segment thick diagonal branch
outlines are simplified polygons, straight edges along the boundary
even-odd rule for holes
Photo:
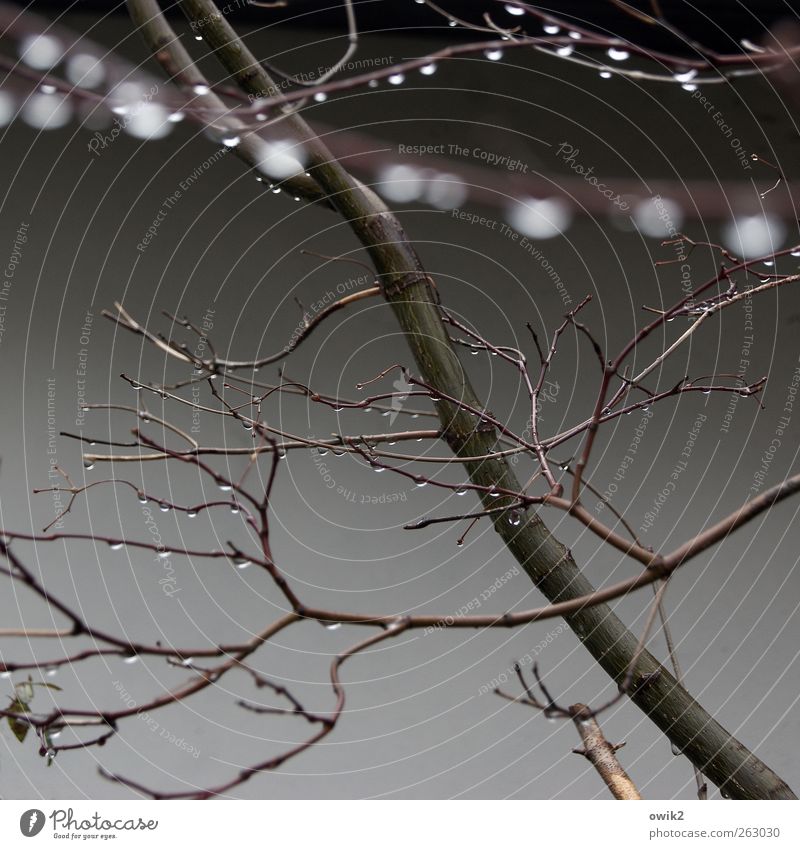
[[[292,113],[283,119],[305,148],[312,176],[370,254],[384,292],[402,328],[424,380],[450,398],[483,409],[455,353],[437,307],[437,295],[398,219],[375,194],[349,175],[300,116]],[[713,719],[648,651],[640,654],[631,698],[698,768],[733,798],[796,798],[784,781]],[[552,601],[563,601],[593,592],[593,586],[581,572],[568,549],[553,537],[536,512],[528,511],[522,524],[511,524],[503,511],[496,514],[495,527],[507,547],[545,596]],[[210,0],[180,0],[179,5],[241,89],[257,97],[276,91],[274,82]],[[624,680],[637,646],[637,638],[604,603],[569,614],[565,620],[604,670],[619,684]],[[442,401],[437,405],[446,440],[456,455],[476,457],[493,453],[498,438],[494,428],[476,427],[474,417],[454,404]],[[177,64],[187,64],[188,57],[161,14],[156,0],[127,0],[133,17],[153,51],[183,50]],[[518,492],[521,487],[505,458],[493,458],[464,464],[474,484],[488,488],[482,496],[486,508],[503,506],[503,501],[488,495],[492,486]]]

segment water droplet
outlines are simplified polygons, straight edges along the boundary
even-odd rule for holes
[[[139,391],[143,388],[142,384],[136,381],[131,381],[131,385],[134,390]]]
[[[162,559],[168,559],[171,555],[171,553],[168,549],[164,549],[157,552],[157,556]]]
[[[415,484],[418,488],[422,488],[428,485],[428,481],[424,480],[426,479],[419,478],[416,479],[416,484]]]
[[[674,79],[679,82],[684,83],[690,82],[692,80],[697,76],[697,69],[691,69],[683,72],[679,72],[674,74]]]
[[[193,666],[194,662],[194,658],[193,657],[189,657],[182,660],[181,663],[182,666],[187,668],[191,668]]]
[[[374,466],[373,468],[376,473],[381,473],[385,471],[385,468],[381,466]]]
[[[491,491],[487,494],[492,498],[496,498],[500,496],[500,493],[496,491]]]
[[[553,35],[560,33],[560,27],[557,25],[551,24],[547,24],[542,28],[546,34]]]
[[[47,94],[49,95],[53,94],[57,91],[56,87],[50,84],[43,84],[40,86],[40,90],[43,94]]]
[[[184,120],[185,116],[184,113],[178,111],[170,114],[167,119],[170,123],[178,123]]]
[[[132,665],[137,663],[139,659],[138,655],[132,654],[127,656],[123,660],[124,664]]]
[[[429,76],[433,75],[436,71],[437,67],[435,63],[431,63],[421,67],[419,70],[422,75]]]
[[[457,546],[461,547],[464,545],[464,541],[462,539],[458,539],[457,542]]]
[[[233,148],[240,144],[241,140],[240,136],[231,136],[229,137],[224,137],[222,140],[222,144],[226,147]]]
[[[336,630],[342,627],[342,622],[325,622],[324,627],[328,630]]]
[[[111,543],[110,541],[109,546],[111,550],[116,551],[120,550],[124,547],[124,543],[120,541],[116,541]]]
[[[500,49],[493,49],[491,50],[486,50],[484,53],[485,57],[491,61],[499,61],[503,56],[503,51]]]
[[[517,510],[511,510],[508,516],[508,522],[513,526],[520,526],[522,519],[521,513]]]
[[[56,750],[52,747],[47,749],[45,754],[48,765],[52,763],[56,756]]]
[[[614,75],[609,71],[603,71],[598,75],[603,79],[609,79]]]
[[[198,514],[197,510],[191,509],[192,510],[188,510],[186,514],[188,518],[193,518],[197,516]]]
[[[232,485],[223,481],[219,481],[218,486],[219,490],[223,492],[228,492],[232,491]]]
[[[574,39],[575,40],[580,40],[582,37],[581,33],[580,33],[576,31],[570,31],[568,34],[570,38]]]
[[[249,559],[242,557],[236,557],[232,560],[238,569],[245,569],[251,565],[251,561]]]
[[[140,503],[144,504],[148,503],[148,499],[144,492],[139,491],[137,494],[137,497]]]
[[[329,453],[328,449],[322,446],[318,446],[316,450],[317,450],[317,454],[320,456],[325,456]]]
[[[313,99],[317,102],[323,102],[328,99],[327,98],[327,94],[323,92],[318,92],[314,95]]]
[[[470,352],[471,355],[476,356],[480,353],[478,349],[472,349]]]
[[[520,16],[525,14],[525,10],[519,7],[514,5],[507,4],[503,7],[508,14],[516,16]]]
[[[240,508],[238,504],[234,502],[234,503],[231,504],[231,513],[233,514],[237,514],[240,512]]]
[[[694,91],[698,88],[696,84],[692,83],[686,83],[681,86],[682,89],[688,92],[692,92]]]
[[[793,257],[800,257],[800,250],[794,250],[790,252],[790,255]]]
[[[165,512],[165,513],[170,511],[171,507],[168,503],[164,502],[163,502],[159,504],[159,508],[161,512]]]
[[[573,52],[573,47],[569,45],[564,45],[556,49],[556,54],[562,57],[566,57],[570,56]]]
[[[393,85],[400,85],[404,82],[405,78],[404,74],[398,73],[399,74],[394,74],[388,77],[388,82]]]
[[[460,487],[455,490],[455,495],[459,496],[463,496],[467,494],[468,490],[466,487]]]
[[[204,84],[197,84],[192,87],[192,89],[195,94],[200,96],[208,94],[210,90],[209,86]]]
[[[84,460],[83,465],[86,470],[90,470],[94,468],[95,463],[93,461],[86,459],[88,460]]]
[[[373,88],[377,88],[379,84],[378,80],[369,80],[368,87]]]
[[[670,748],[673,755],[677,757],[681,756],[683,753],[680,747],[678,747],[675,743],[671,743]]]
[[[626,50],[618,48],[613,47],[608,49],[607,54],[609,58],[615,61],[625,61],[630,57],[630,53]]]
[[[282,448],[278,448],[278,449],[276,453],[276,458],[279,460],[285,459],[287,455],[287,454],[286,450]]]

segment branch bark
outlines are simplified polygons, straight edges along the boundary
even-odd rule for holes
[[[451,343],[437,307],[437,294],[399,220],[372,191],[357,181],[336,161],[305,121],[296,112],[282,119],[306,149],[309,173],[367,250],[375,266],[381,287],[399,322],[424,380],[447,396],[483,410]],[[711,717],[649,652],[643,652],[638,660],[631,698],[699,770],[731,797],[747,799],[792,799],[796,796],[784,781]],[[537,513],[528,510],[522,523],[513,525],[505,511],[496,513],[493,524],[501,539],[543,594],[552,602],[565,601],[594,592],[594,587],[581,572],[568,549],[553,537]],[[179,5],[242,91],[259,98],[278,91],[272,79],[210,0],[179,0]],[[639,640],[604,603],[568,614],[565,620],[600,665],[619,684],[623,683]],[[193,62],[164,18],[156,0],[127,0],[130,13],[150,48],[168,69],[192,67]],[[445,439],[457,457],[483,456],[494,452],[499,434],[492,428],[477,427],[471,414],[444,400],[437,405]],[[518,492],[521,486],[504,457],[463,463],[473,483],[488,488],[482,495],[485,508],[495,508],[512,503],[511,499],[491,498],[488,491],[495,487]]]
[[[586,705],[576,704],[569,709],[574,723],[581,737],[584,748],[574,750],[576,754],[581,754],[591,763],[616,800],[642,800],[640,793],[617,758],[616,753],[623,744],[613,745],[605,738],[598,723]]]

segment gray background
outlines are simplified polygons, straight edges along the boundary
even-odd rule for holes
[[[2,347],[2,523],[11,529],[40,528],[54,517],[51,495],[31,496],[31,488],[48,485],[47,378],[55,378],[58,428],[74,431],[77,356],[86,311],[94,313],[87,376],[92,399],[136,403],[120,372],[156,380],[185,374],[98,315],[118,299],[138,318],[167,330],[162,308],[200,319],[210,305],[216,310],[213,337],[220,350],[245,359],[282,347],[299,320],[294,296],[308,305],[362,271],[301,256],[300,249],[360,255],[350,233],[333,215],[268,193],[228,154],[184,193],[143,255],[135,248],[167,195],[216,149],[187,122],[164,140],[144,144],[122,136],[97,159],[87,151],[88,133],[74,126],[43,134],[15,121],[2,135],[3,239],[8,254],[20,221],[31,223],[8,309]],[[551,635],[538,660],[552,690],[566,701],[598,702],[613,692],[605,678],[558,619],[515,630],[411,632],[346,664],[347,711],[331,738],[294,761],[235,790],[236,797],[434,797],[605,798],[606,790],[573,749],[575,729],[478,690]],[[556,181],[565,174],[551,147],[567,140],[607,181],[637,179],[646,198],[651,178],[711,179],[734,211],[750,211],[774,173],[755,170],[756,186],[743,180],[740,165],[710,117],[678,86],[599,80],[594,72],[520,52],[499,63],[472,60],[441,67],[436,76],[342,97],[308,110],[308,117],[333,126],[365,129],[396,144],[463,143],[519,158]],[[455,613],[515,565],[483,524],[458,548],[459,526],[402,531],[413,518],[467,508],[433,489],[415,490],[405,478],[376,474],[347,458],[324,458],[337,485],[355,493],[355,503],[325,487],[310,453],[297,451],[283,465],[272,505],[273,552],[306,602],[351,610]],[[690,690],[717,718],[798,789],[797,644],[799,639],[796,502],[791,500],[681,570],[674,579],[667,600]],[[689,465],[645,541],[669,549],[745,500],[774,430],[797,359],[798,294],[788,288],[755,301],[751,379],[771,374],[762,411],[749,399],[739,401],[730,433],[719,432],[729,395],[690,395],[658,406],[615,501],[636,527],[667,480],[699,412],[707,416]],[[97,777],[97,764],[162,789],[221,782],[238,766],[277,752],[308,729],[300,720],[270,720],[233,708],[235,698],[255,695],[244,676],[229,676],[214,691],[156,715],[161,726],[201,752],[195,759],[134,718],[105,748],[62,754],[48,770],[30,740],[20,747],[6,727],[0,735],[0,794],[6,797],[117,797],[128,792]],[[180,595],[167,599],[158,585],[161,567],[147,553],[109,552],[103,544],[14,546],[47,582],[99,624],[137,638],[201,644],[205,636],[232,642],[263,626],[281,602],[266,576],[219,562],[173,558]],[[400,212],[447,304],[489,338],[533,352],[524,322],[550,333],[564,312],[561,300],[540,265],[501,235],[420,204]],[[564,235],[538,244],[576,302],[589,292],[595,297],[584,318],[611,351],[631,335],[645,304],[671,303],[681,295],[677,269],[653,270],[653,259],[668,257],[657,241],[602,217],[578,216]],[[372,299],[331,320],[288,362],[287,373],[326,391],[355,396],[354,384],[409,356],[389,308]],[[332,654],[365,635],[363,629],[326,630],[311,622],[286,632],[257,655],[258,669],[290,684],[308,706],[323,711],[332,705],[326,670]],[[712,94],[745,145],[796,178],[797,133],[770,81],[756,79]],[[646,797],[692,797],[692,771],[637,709],[622,703],[602,719],[609,739],[628,741],[621,759]],[[57,673],[64,705],[121,707],[116,680],[139,702],[187,674],[158,663],[127,664],[112,658]],[[734,308],[709,324],[673,361],[662,380],[737,369],[744,314]],[[545,433],[588,413],[596,383],[596,360],[568,334],[557,360],[558,400],[545,408]],[[378,432],[388,423],[375,412],[332,413],[286,396],[265,406],[266,419],[296,433]],[[131,490],[96,489],[90,505],[79,500],[66,528],[147,537],[142,511]],[[548,521],[596,583],[619,581],[638,569],[559,513]],[[527,404],[511,369],[484,355],[464,358],[489,408],[521,429]],[[245,539],[240,520],[224,511],[193,521],[153,511],[162,534],[196,548]],[[308,52],[316,32],[265,29],[252,37],[258,52],[295,70],[337,53],[338,40]],[[599,440],[591,474],[601,491],[610,482],[640,416],[625,417]],[[185,469],[145,468],[146,485],[184,503],[203,500],[200,480]],[[0,597],[3,624],[48,627],[51,615],[21,590],[6,586]],[[482,605],[481,614],[538,605],[542,599],[518,573]],[[383,32],[368,39],[363,55],[415,56],[435,41]],[[798,412],[769,470],[768,484],[797,469]],[[86,433],[127,437],[132,416],[88,414]],[[105,477],[106,469],[82,470],[78,444],[60,441],[57,461],[79,480]],[[3,659],[55,657],[57,645],[3,643]],[[223,435],[215,419],[203,423],[203,443],[248,444],[238,424]],[[650,595],[646,590],[616,606],[631,627],[641,627]],[[111,47],[131,32],[123,17],[93,31],[93,38]],[[686,222],[693,238],[718,240],[724,221],[707,217]],[[407,499],[390,507],[361,500],[399,492]],[[712,266],[698,250],[692,271],[700,281]],[[466,203],[469,209],[501,220],[506,202],[485,209]],[[140,62],[145,50],[131,37],[120,48]],[[635,357],[643,365],[663,342],[657,339]],[[67,23],[84,32],[90,19],[74,14]],[[140,469],[120,466],[117,473],[141,479]]]

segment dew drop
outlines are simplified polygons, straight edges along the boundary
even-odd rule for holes
[[[342,622],[328,622],[323,625],[328,630],[336,630],[342,627]]]
[[[379,84],[378,80],[369,80],[368,87],[373,88],[377,88]]]
[[[459,496],[463,496],[467,494],[468,490],[466,487],[460,487],[455,490],[455,495]]]
[[[328,449],[322,446],[318,446],[317,449],[317,454],[320,456],[325,456],[329,453]]]
[[[40,90],[43,94],[47,94],[49,95],[53,94],[57,91],[56,87],[50,84],[44,84],[40,86]]]
[[[575,40],[580,40],[582,37],[581,33],[574,31],[570,31],[568,34],[570,38],[574,39]]]
[[[83,465],[86,470],[90,470],[94,468],[94,462],[90,460],[84,460]]]
[[[500,496],[500,493],[496,491],[491,491],[487,494],[492,498],[496,498]]]
[[[485,57],[491,61],[499,61],[503,56],[503,51],[499,49],[494,49],[492,50],[488,50],[484,52]]]
[[[422,75],[429,76],[433,75],[436,71],[437,67],[435,63],[431,63],[421,67],[419,70]]]
[[[507,13],[514,16],[520,16],[525,14],[525,10],[518,6],[507,4],[503,7]]]
[[[381,466],[374,466],[373,468],[376,474],[377,473],[381,473],[385,471],[385,468]]]
[[[220,491],[224,492],[228,492],[232,491],[232,485],[223,481],[218,483],[218,487]]]
[[[126,664],[132,665],[137,663],[139,659],[138,655],[132,654],[127,656],[122,660]]]
[[[242,139],[238,136],[230,136],[222,139],[222,144],[226,147],[233,148],[239,145]]]
[[[688,92],[692,92],[696,90],[697,90],[697,85],[693,83],[685,83],[680,87],[684,90]]]
[[[46,675],[49,677],[54,677],[58,674],[58,669],[55,667],[51,667],[46,670]]]
[[[209,86],[202,84],[197,84],[192,87],[192,89],[195,94],[200,96],[208,94],[210,90]]]
[[[629,52],[623,49],[613,47],[608,49],[607,54],[609,58],[615,61],[623,61],[627,60],[630,56]]]
[[[144,504],[148,503],[148,499],[146,495],[142,492],[141,491],[137,493],[137,497],[140,503]]]
[[[416,486],[419,488],[427,487],[428,481],[425,480],[417,477],[416,481]]]
[[[555,51],[557,55],[562,57],[566,57],[570,56],[573,52],[573,47],[568,45],[558,47]]]
[[[598,75],[603,79],[609,79],[614,75],[609,71],[603,71]]]
[[[670,748],[673,755],[677,757],[681,756],[683,753],[680,747],[678,747],[675,743],[671,743]]]
[[[188,518],[194,518],[198,515],[197,511],[192,509],[193,510],[188,510],[186,514]]]
[[[542,28],[546,34],[553,35],[560,33],[560,27],[556,25],[552,24],[547,24]]]
[[[511,510],[509,514],[508,519],[509,524],[515,527],[521,525],[522,517],[519,511],[515,510]]]
[[[404,81],[406,77],[402,74],[398,73],[399,74],[394,74],[388,77],[388,82],[393,85],[401,85]]]
[[[323,92],[318,92],[314,95],[313,99],[317,102],[323,102],[328,99],[327,98],[327,94]]]
[[[171,556],[171,552],[167,549],[163,549],[157,553],[157,556],[161,559],[167,559]]]
[[[697,74],[697,69],[691,69],[683,72],[679,72],[674,74],[674,79],[679,82],[684,83],[689,82],[695,78]]]
[[[790,255],[793,257],[800,257],[800,250],[794,250],[790,252]]]
[[[121,550],[124,546],[123,542],[118,541],[109,543],[109,548],[113,551],[117,551]]]
[[[174,112],[168,116],[167,120],[172,123],[178,123],[184,120],[185,116],[183,112]]]
[[[161,502],[163,503],[160,503],[159,508],[163,513],[169,512],[171,508],[169,504],[165,502]]]
[[[194,658],[193,657],[189,657],[182,660],[181,663],[182,666],[187,668],[191,668],[193,666],[194,662]]]
[[[237,557],[233,559],[233,563],[235,564],[238,569],[245,569],[251,565],[251,561],[249,559],[242,557]]]
[[[231,504],[231,513],[233,514],[237,514],[240,512],[240,508],[238,504],[234,502],[234,503]]]

